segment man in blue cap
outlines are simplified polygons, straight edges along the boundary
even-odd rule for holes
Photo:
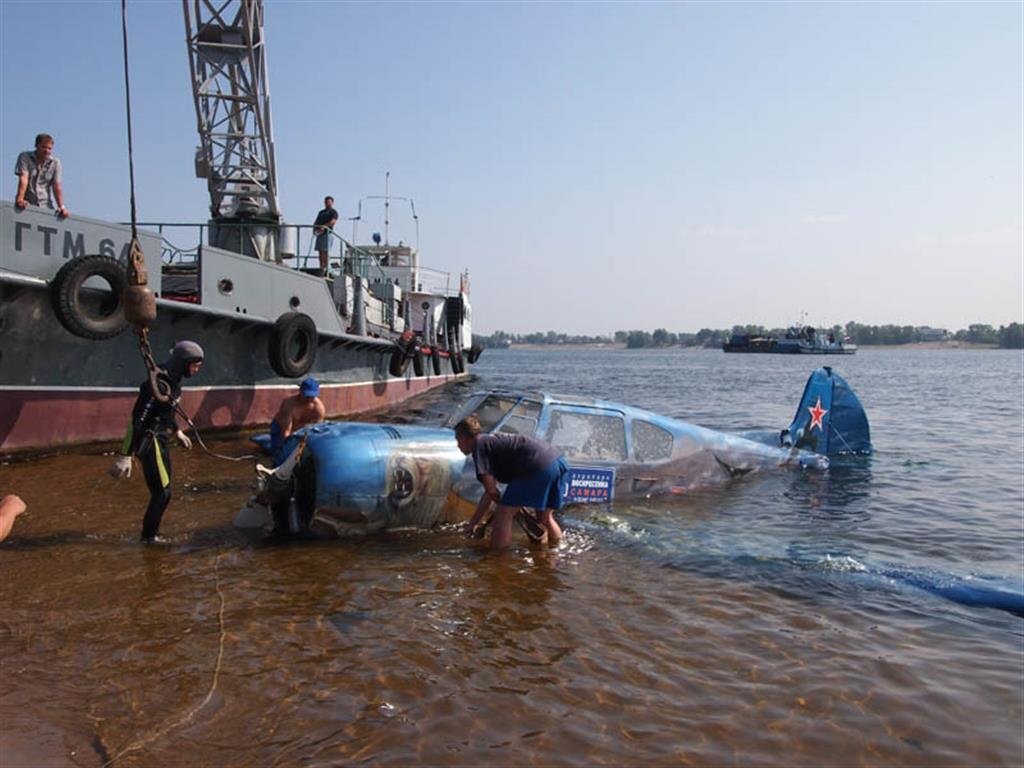
[[[288,437],[305,425],[322,422],[325,417],[325,407],[319,396],[319,382],[314,377],[308,377],[301,382],[298,394],[285,398],[270,426],[270,449],[275,465],[279,465],[287,457],[284,452],[284,445]]]

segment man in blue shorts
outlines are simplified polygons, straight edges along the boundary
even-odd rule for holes
[[[472,454],[477,476],[484,487],[484,492],[468,525],[470,533],[479,525],[492,503],[497,503],[490,543],[492,549],[503,549],[511,543],[512,523],[519,507],[534,508],[538,513],[538,521],[546,531],[549,545],[560,542],[562,532],[552,513],[562,506],[561,488],[567,468],[564,460],[554,448],[542,440],[524,435],[503,433],[481,434],[481,425],[475,416],[469,416],[455,425],[455,434],[459,449],[465,455]],[[499,494],[498,482],[507,484],[504,494]]]
[[[275,466],[280,465],[287,457],[284,450],[286,440],[294,433],[306,425],[322,422],[325,417],[325,405],[319,398],[320,388],[318,380],[309,376],[301,382],[298,394],[285,398],[270,425],[270,450]]]

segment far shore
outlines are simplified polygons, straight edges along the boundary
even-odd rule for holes
[[[861,344],[857,345],[858,350],[902,349],[955,349],[976,350],[999,349],[998,345],[949,340],[943,341],[918,342],[896,345],[871,345]],[[513,344],[507,348],[523,350],[554,349],[574,350],[587,349],[627,350],[627,345],[623,342],[597,342],[592,343],[532,344]],[[716,347],[660,347],[660,349],[678,349],[682,351],[699,351],[703,349],[720,349]],[[649,347],[645,349],[655,349],[659,347]]]

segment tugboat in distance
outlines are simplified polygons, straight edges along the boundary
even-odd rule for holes
[[[838,355],[856,354],[857,346],[848,342],[847,338],[837,339],[834,332],[817,329],[812,326],[791,326],[781,340],[771,336],[755,335],[744,333],[733,333],[728,340],[722,344],[723,351],[734,353],[815,354]]]

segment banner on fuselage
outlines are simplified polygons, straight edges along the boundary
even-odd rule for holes
[[[571,467],[566,474],[562,494],[563,503],[607,503],[612,501],[614,489],[614,470],[607,468]]]

